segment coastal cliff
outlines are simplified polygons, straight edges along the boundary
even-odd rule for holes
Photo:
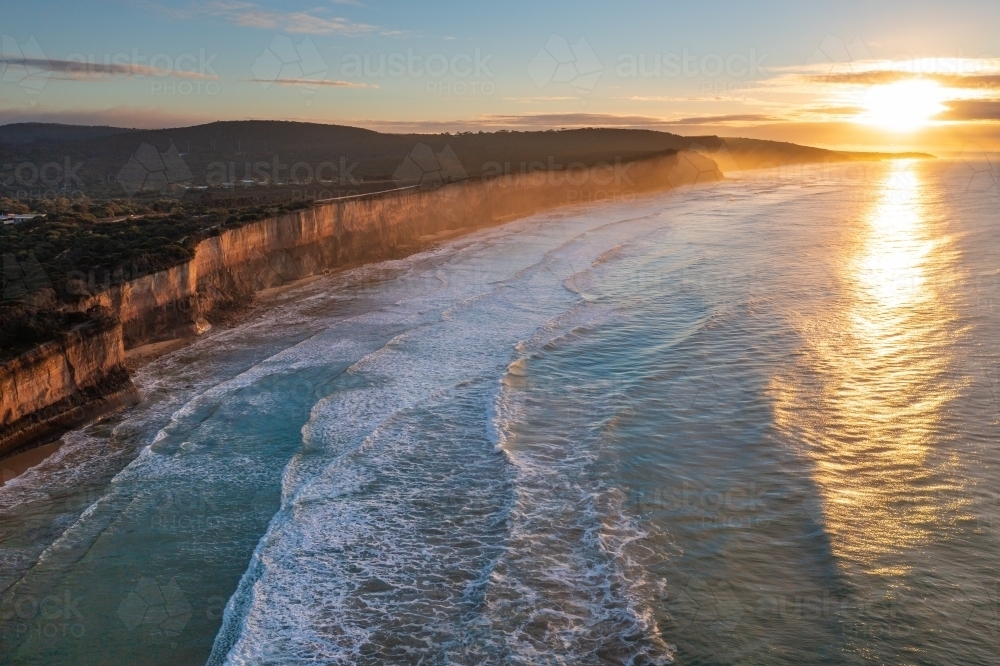
[[[321,202],[308,209],[279,215],[201,241],[195,249],[193,260],[122,284],[80,301],[73,307],[81,312],[97,306],[112,311],[122,322],[126,347],[204,332],[209,326],[204,316],[239,294],[251,293],[323,273],[328,270],[401,256],[419,249],[422,238],[445,232],[479,229],[563,205],[627,199],[642,193],[719,180],[724,177],[710,157],[681,151],[638,161],[567,170],[509,174],[487,179],[471,179],[432,189],[412,188]]]
[[[85,327],[69,333],[61,340],[44,344],[0,366],[0,455],[48,437],[137,399],[125,367],[124,350],[148,343],[201,333],[210,328],[205,316],[237,297],[339,268],[401,256],[419,250],[431,238],[445,232],[472,231],[563,205],[629,200],[639,194],[720,180],[724,177],[713,160],[695,152],[672,152],[637,161],[558,170],[508,174],[450,183],[434,189],[417,187],[319,202],[309,209],[277,215],[200,241],[192,259],[168,269],[135,279],[82,299],[67,308],[81,313],[97,308],[112,313],[117,324]]]
[[[118,322],[82,326],[0,365],[0,455],[57,437],[67,430],[119,408],[137,402],[139,396],[126,371],[122,329]]]

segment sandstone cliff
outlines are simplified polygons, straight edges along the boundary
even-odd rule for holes
[[[333,269],[407,254],[420,248],[422,239],[442,232],[482,228],[559,206],[616,200],[625,202],[642,193],[719,180],[724,177],[713,160],[700,154],[683,152],[666,154],[634,162],[504,175],[486,179],[472,179],[432,189],[416,187],[377,194],[319,202],[309,209],[262,220],[199,242],[191,261],[111,288],[72,306],[82,312],[98,306],[117,316],[121,326],[77,330],[63,341],[44,344],[0,367],[0,454],[53,434],[136,398],[124,365],[124,348],[173,337],[200,333],[209,328],[204,315],[236,295],[281,285]]]
[[[482,228],[561,205],[621,200],[646,192],[717,180],[723,177],[712,160],[697,153],[674,153],[635,162],[556,171],[510,174],[484,180],[467,180],[431,190],[415,188],[321,202],[309,209],[263,220],[200,242],[190,262],[115,287],[77,304],[82,311],[99,305],[120,316],[127,347],[207,330],[204,315],[236,293],[257,291],[318,274],[326,270],[399,256],[419,248],[420,238],[446,231]]]
[[[29,444],[57,437],[68,429],[138,400],[138,393],[129,378],[124,363],[124,349],[121,324],[116,323],[101,325],[86,325],[63,335],[61,339],[43,344],[0,366],[0,456]]]

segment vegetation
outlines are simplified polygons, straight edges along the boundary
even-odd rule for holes
[[[86,200],[73,203],[65,199],[30,201],[28,207],[45,215],[36,219],[0,228],[0,248],[4,261],[4,301],[20,300],[27,294],[49,286],[58,301],[67,301],[98,292],[113,285],[174,266],[191,258],[195,246],[200,240],[280,212],[308,207],[305,202],[289,203],[271,207],[256,206],[227,208],[211,208],[164,199],[143,204],[128,200],[113,200],[97,203]],[[0,198],[0,209],[14,210],[12,202]]]
[[[337,189],[364,191],[364,183],[386,180],[391,188],[393,175],[418,145],[430,146],[436,154],[448,149],[470,177],[492,172],[499,163],[517,172],[522,162],[561,165],[632,159],[646,155],[688,147],[693,143],[708,147],[722,145],[717,137],[682,137],[669,133],[644,130],[580,129],[562,131],[488,132],[453,134],[389,134],[351,127],[295,122],[263,121],[226,121],[185,128],[143,130],[28,124],[0,126],[0,164],[8,167],[0,172],[0,196],[20,197],[68,195],[105,199],[132,195],[119,181],[131,179],[124,170],[143,145],[152,146],[163,157],[173,148],[177,151],[174,164],[182,167],[176,177],[196,186],[211,187],[210,193],[220,193],[222,182],[238,183],[245,179],[285,183],[283,188],[275,187],[269,196],[296,197],[295,189]]]
[[[102,201],[56,199],[30,201],[25,204],[0,197],[0,212],[24,213],[30,211],[44,214],[34,220],[0,227],[0,253],[2,257],[2,286],[0,304],[0,361],[14,357],[36,345],[53,340],[77,326],[107,320],[110,315],[95,311],[86,313],[68,312],[59,306],[102,291],[114,285],[188,261],[200,240],[275,214],[308,207],[306,202],[288,203],[277,206],[246,205],[222,208],[165,199],[146,202],[119,199]]]
[[[103,324],[111,321],[111,316],[98,310],[93,310],[87,313],[67,312],[56,309],[51,301],[43,297],[52,294],[46,294],[40,299],[36,298],[33,302],[8,303],[0,307],[0,361],[8,360],[40,344],[54,340],[76,327],[86,324]]]
[[[91,316],[62,314],[60,305],[189,260],[199,240],[278,213],[308,207],[307,200],[392,189],[402,178],[434,172],[447,179],[523,171],[529,168],[563,169],[570,164],[614,163],[692,147],[731,156],[738,168],[847,159],[877,159],[884,156],[860,153],[842,153],[766,141],[683,136],[647,130],[597,129],[421,135],[386,134],[351,127],[275,121],[236,121],[161,130],[142,130],[29,123],[0,126],[0,213],[42,213],[38,219],[0,227],[3,283],[0,295],[0,354],[52,339]],[[238,311],[250,296],[236,296],[229,310]],[[411,176],[396,178],[401,169]]]

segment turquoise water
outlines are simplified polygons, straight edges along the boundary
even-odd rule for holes
[[[291,663],[751,664],[990,663],[1000,647],[1000,469],[1000,225],[996,188],[960,164],[896,162],[790,173],[762,172],[714,186],[544,214],[459,239],[427,253],[322,279],[283,295],[272,310],[239,328],[213,333],[141,370],[136,380],[149,400],[117,418],[70,435],[58,454],[0,489],[0,628],[4,663],[284,664]]]

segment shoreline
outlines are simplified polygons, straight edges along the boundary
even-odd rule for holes
[[[131,374],[164,356],[183,349],[216,330],[227,330],[238,327],[250,321],[255,317],[266,312],[275,305],[275,301],[289,292],[316,282],[330,276],[379,262],[373,261],[328,270],[322,274],[303,277],[283,285],[267,288],[255,293],[251,304],[242,310],[217,313],[212,317],[211,328],[203,333],[186,335],[145,344],[125,350],[126,367]],[[437,244],[452,240],[476,231],[475,227],[464,227],[454,230],[447,230],[419,237],[415,240],[419,242],[406,256],[410,256],[433,248]]]
[[[267,312],[281,296],[329,276],[366,265],[362,263],[355,266],[348,266],[328,271],[324,274],[304,277],[286,284],[256,292],[250,306],[239,312],[227,312],[224,317],[213,317],[217,320],[206,333],[185,335],[170,339],[149,343],[125,350],[125,367],[131,375],[162,357],[184,349],[214,331],[236,328]],[[92,424],[133,407],[134,403],[122,405],[104,412],[73,427],[60,431],[54,440],[49,437],[43,437],[0,457],[0,488],[56,454],[64,444],[63,439],[66,433]],[[442,242],[454,239],[475,231],[471,226],[418,237],[420,244],[410,255],[425,251]]]
[[[302,240],[288,246],[287,231],[271,230],[284,238],[282,245],[257,249],[236,237],[250,226],[222,235],[236,238],[233,249],[212,246],[205,249],[216,273],[207,274],[205,288],[196,272],[184,281],[189,285],[164,283],[175,269],[144,279],[138,302],[127,303],[133,319],[143,316],[143,306],[153,306],[146,319],[154,318],[176,303],[175,314],[185,309],[178,306],[188,299],[208,298],[207,307],[183,312],[190,324],[159,329],[169,337],[152,336],[151,340],[123,350],[122,368],[130,375],[160,358],[185,348],[213,328],[227,330],[243,324],[273,306],[274,301],[286,293],[327,276],[382,261],[409,256],[477,230],[509,222],[546,210],[614,202],[615,197],[585,199],[543,198],[566,194],[541,180],[531,186],[515,179],[490,196],[500,197],[490,205],[488,219],[481,219],[459,199],[470,185],[464,182],[425,192],[381,193],[350,198],[374,208],[366,214],[375,216],[381,226],[368,241],[370,245],[356,258],[327,256],[314,239],[302,248],[314,253],[295,259],[296,270],[288,270],[287,264],[274,268],[275,256],[287,262]],[[641,181],[628,187],[631,196],[666,192],[689,185],[695,187],[727,179],[714,161],[703,156],[674,154],[662,162],[646,162]],[[62,425],[63,418],[55,417],[56,425],[29,442],[20,442],[9,453],[15,455],[35,447],[46,445],[71,430],[96,421],[128,405],[107,409],[101,404],[90,413],[81,415],[77,406],[74,427]],[[249,286],[249,303],[225,301],[227,287],[238,295]],[[702,179],[705,172],[690,168],[700,158],[713,168],[714,179]],[[263,271],[270,285],[243,284],[254,275],[254,270]],[[338,207],[334,233],[342,233],[344,211]],[[423,208],[414,208],[404,197],[420,196]],[[160,303],[165,292],[172,301],[159,306],[147,301],[151,295]],[[272,226],[282,220],[265,220],[250,227]],[[511,205],[514,195],[526,195],[530,198]],[[323,206],[339,206],[344,204],[334,199]],[[394,230],[392,224],[408,224],[405,229]],[[333,259],[335,265],[322,267],[323,261]],[[361,235],[359,230],[346,232],[349,237]],[[233,261],[226,261],[225,252],[234,254]],[[310,220],[306,217],[297,218],[304,226]],[[436,208],[443,205],[452,208],[450,212]],[[122,302],[109,301],[109,305],[122,306]],[[368,223],[366,217],[352,224]],[[106,298],[106,294],[94,297],[94,301]],[[307,229],[300,229],[296,233],[302,236]],[[390,220],[381,219],[387,215],[396,216]],[[312,235],[320,230],[310,226]]]

